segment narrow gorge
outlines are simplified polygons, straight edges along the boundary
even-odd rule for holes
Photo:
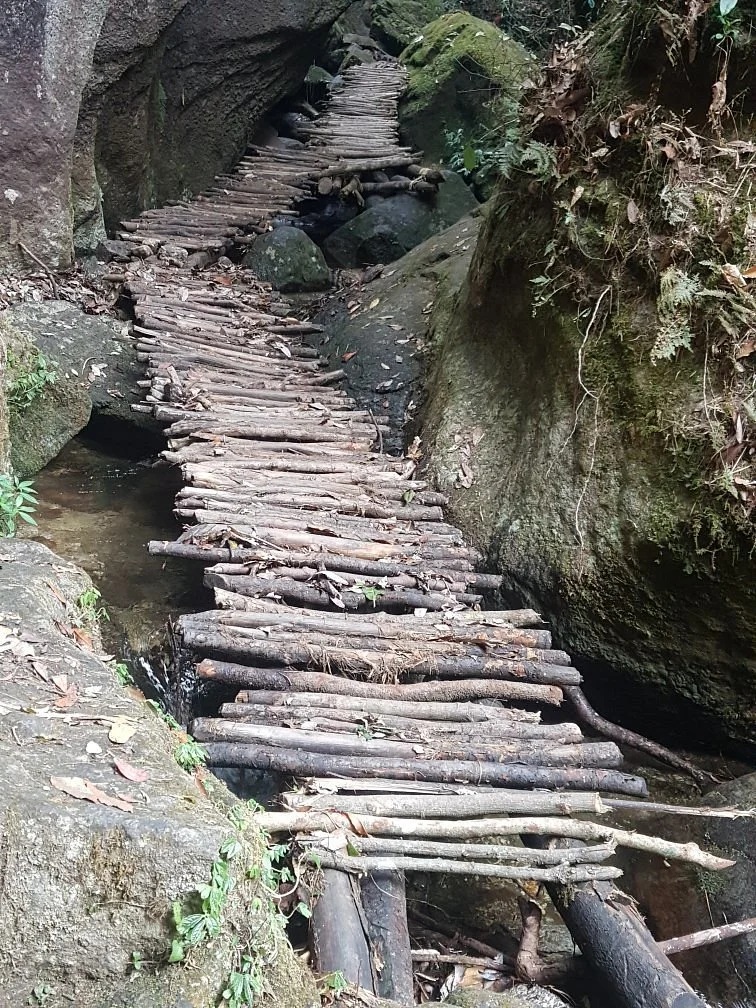
[[[0,1005],[95,1008],[396,1007],[440,1003],[470,1008],[754,1008],[756,995],[756,653],[754,602],[756,251],[754,96],[756,5],[750,0],[641,4],[634,0],[286,0],[277,10],[250,0],[6,1],[0,21],[0,745],[5,773],[0,791]]]

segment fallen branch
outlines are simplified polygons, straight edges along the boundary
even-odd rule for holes
[[[662,941],[657,943],[659,948],[665,955],[669,956],[685,951],[756,932],[756,917],[728,924],[693,933],[688,935]]]
[[[563,687],[564,693],[573,705],[580,720],[607,738],[619,743],[624,744],[650,755],[661,762],[686,772],[699,782],[716,782],[717,778],[663,746],[645,737],[606,720],[597,713],[589,703],[582,689],[576,685],[569,684]]]
[[[619,846],[654,854],[663,858],[690,863],[709,870],[721,870],[734,866],[734,861],[718,857],[703,850],[695,843],[678,843],[660,838],[587,821],[536,815],[527,817],[491,818],[455,821],[391,817],[330,811],[321,813],[315,812],[259,813],[256,822],[270,833],[305,833],[315,831],[331,832],[340,830],[370,835],[441,840],[477,840],[500,836],[542,836],[601,842],[614,842]]]
[[[585,865],[571,866],[567,865],[545,868],[508,866],[489,863],[463,862],[433,858],[350,856],[343,856],[319,848],[306,851],[305,856],[308,861],[317,866],[348,872],[389,871],[414,871],[426,873],[434,873],[545,882],[551,881],[566,885],[590,881],[607,881],[622,876],[621,869],[608,866]]]

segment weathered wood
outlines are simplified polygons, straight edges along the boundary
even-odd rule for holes
[[[410,1005],[414,1004],[414,980],[408,924],[404,873],[395,871],[368,872],[360,881],[361,898],[374,967],[374,988],[378,995],[396,1002]]]
[[[481,699],[521,701],[537,701],[557,706],[561,701],[561,690],[555,686],[492,680],[460,680],[399,685],[392,683],[373,683],[344,678],[317,671],[278,671],[272,668],[262,668],[206,659],[197,666],[198,677],[234,686],[268,690],[274,689],[304,691],[382,700],[386,699],[431,702],[455,702]],[[256,646],[251,643],[245,654],[252,660],[277,660],[288,666],[285,654],[296,654],[299,661],[326,666],[346,672],[362,669],[377,678],[384,672],[391,679],[395,674],[395,667],[378,657],[374,664],[361,663],[358,653],[351,657],[347,654],[308,655],[305,647],[298,650]],[[210,635],[184,633],[188,646],[210,649]]]
[[[658,949],[668,956],[686,951],[756,932],[756,917],[719,926],[663,941],[657,943]]]
[[[312,863],[345,872],[383,872],[408,871],[454,875],[476,876],[515,880],[546,882],[556,882],[565,886],[617,878],[622,875],[622,870],[616,867],[595,865],[562,865],[550,867],[524,867],[494,864],[489,862],[464,862],[450,861],[434,858],[417,858],[401,856],[389,857],[365,856],[352,858],[319,848],[305,854]]]
[[[298,777],[335,774],[340,776],[377,777],[439,781],[463,781],[517,788],[537,788],[574,790],[587,789],[603,790],[621,794],[646,795],[646,784],[641,778],[614,770],[485,763],[445,760],[419,761],[373,757],[333,756],[262,745],[235,743],[206,743],[208,765],[222,767],[252,767]]]
[[[200,742],[235,742],[273,745],[327,755],[366,757],[370,756],[422,761],[441,759],[457,761],[475,761],[501,763],[514,763],[531,766],[561,766],[611,768],[621,766],[623,759],[621,752],[613,743],[590,743],[560,746],[542,741],[500,740],[463,744],[454,740],[445,742],[440,749],[432,745],[370,738],[306,729],[225,721],[213,718],[198,718],[192,723],[192,734]]]
[[[341,694],[330,694],[318,693],[316,697],[306,692],[288,692],[261,689],[263,690],[241,690],[236,699],[238,703],[262,704],[287,708],[291,706],[305,706],[314,702],[328,709],[359,712],[365,715],[399,714],[406,717],[435,720],[442,722],[466,722],[477,723],[494,719],[509,722],[537,723],[539,719],[538,713],[511,708],[476,702],[431,702],[401,700],[397,701],[358,697]]]
[[[345,831],[350,833],[357,829],[373,836],[403,837],[410,839],[423,838],[446,841],[476,840],[502,836],[562,838],[573,840],[608,842],[668,859],[689,863],[708,870],[717,871],[732,867],[735,862],[707,853],[694,843],[678,843],[664,839],[593,822],[543,815],[544,808],[536,806],[535,814],[527,816],[513,815],[499,817],[462,820],[398,817],[334,810],[325,812],[307,811],[256,813],[256,821],[270,833],[296,833]],[[538,798],[524,792],[524,797]]]
[[[552,849],[546,848],[542,850],[496,844],[436,842],[428,840],[415,840],[354,836],[349,838],[349,845],[361,854],[384,855],[404,855],[414,857],[434,857],[446,860],[512,862],[533,865],[583,864],[604,862],[616,852],[616,844],[611,842],[590,846],[585,845]]]
[[[222,705],[219,712],[223,718],[251,723],[300,724],[304,723],[330,731],[341,731],[349,733],[378,733],[413,741],[427,741],[459,738],[469,740],[472,736],[480,740],[503,739],[546,740],[551,743],[564,745],[583,742],[583,737],[578,725],[567,723],[547,725],[506,721],[502,719],[476,722],[472,733],[470,721],[451,722],[437,721],[387,715],[374,715],[361,711],[341,710],[317,706],[317,697],[312,705],[277,707],[255,704],[228,703]]]
[[[576,883],[568,885],[550,880],[546,884],[550,896],[562,916],[585,957],[616,1008],[707,1008],[706,1004],[696,993],[658,947],[631,900],[611,882]]]
[[[354,884],[345,873],[324,867],[322,891],[312,908],[311,930],[316,967],[323,974],[341,972],[347,981],[374,991],[370,952]]]

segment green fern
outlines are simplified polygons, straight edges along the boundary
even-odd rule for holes
[[[695,277],[675,267],[669,267],[660,276],[660,291],[657,301],[657,311],[659,322],[657,336],[651,351],[651,359],[655,362],[664,359],[671,360],[680,349],[690,350],[693,334],[690,327],[691,311],[695,297],[703,291],[701,282]]]

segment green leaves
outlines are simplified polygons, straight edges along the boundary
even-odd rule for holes
[[[9,407],[17,412],[22,412],[43,395],[46,387],[54,383],[57,377],[56,373],[48,368],[47,360],[34,345],[19,353],[9,349],[6,355],[6,395]]]
[[[32,481],[19,479],[8,474],[0,474],[0,537],[10,537],[15,535],[19,521],[32,525],[37,525],[33,515],[37,502],[37,498]]]

